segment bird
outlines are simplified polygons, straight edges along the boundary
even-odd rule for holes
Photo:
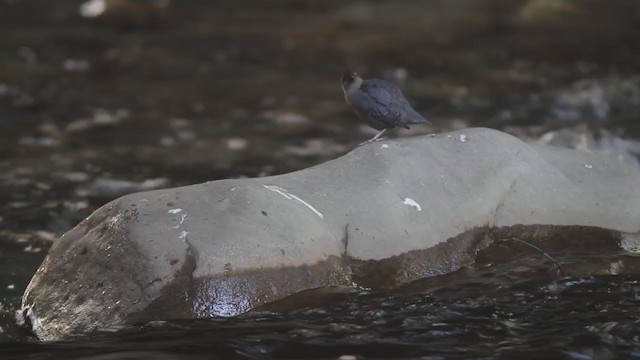
[[[366,122],[369,126],[379,131],[374,137],[362,143],[361,145],[378,140],[385,131],[397,127],[403,127],[409,129],[408,125],[415,124],[432,124],[415,110],[412,107],[400,89],[395,85],[388,81],[380,79],[371,79],[363,80],[356,72],[348,71],[344,71],[341,79],[341,83],[346,102],[351,105],[360,118]]]

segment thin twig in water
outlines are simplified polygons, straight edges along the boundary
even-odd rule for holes
[[[565,274],[561,265],[556,259],[546,252],[540,248],[526,241],[519,239],[515,238],[511,238],[509,239],[505,239],[498,242],[499,243],[503,241],[510,241],[508,240],[519,242],[529,246],[530,247],[540,252],[541,253],[553,262],[557,267],[559,272],[562,277],[565,277]]]

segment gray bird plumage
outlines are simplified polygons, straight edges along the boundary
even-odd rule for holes
[[[379,138],[386,130],[398,127],[403,127],[408,129],[410,124],[430,124],[430,122],[412,108],[408,101],[400,89],[395,85],[385,80],[377,79],[363,80],[357,73],[347,71],[343,73],[341,81],[346,100],[354,109],[360,118],[366,122],[371,127],[380,131],[376,136],[368,141],[373,141]]]

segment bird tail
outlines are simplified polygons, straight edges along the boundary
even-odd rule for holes
[[[414,111],[413,113],[407,115],[410,115],[405,118],[405,123],[408,124],[425,124],[430,125],[433,123],[418,113]]]

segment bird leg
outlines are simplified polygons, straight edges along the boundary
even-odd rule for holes
[[[380,138],[380,136],[388,129],[384,129],[382,130],[372,138],[366,141],[359,144],[358,146],[360,146],[373,142],[381,140],[384,140],[384,138]]]
[[[382,130],[371,139],[368,141],[372,142],[376,141],[387,129],[386,128]]]

